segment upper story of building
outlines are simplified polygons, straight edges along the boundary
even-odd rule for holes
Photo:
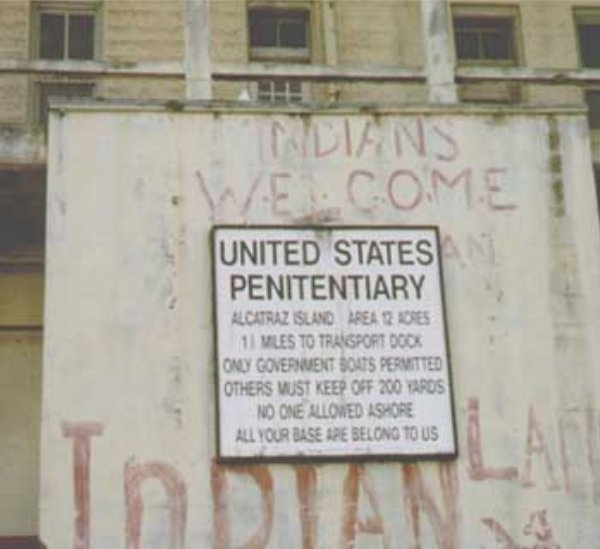
[[[600,167],[600,0],[369,0],[364,2],[339,0],[1,0],[0,5],[0,211],[0,231],[22,241],[40,242],[43,218],[43,188],[46,147],[45,125],[50,98],[149,99],[176,101],[183,99],[211,99],[232,101],[406,104],[478,102],[521,105],[588,104],[595,166]],[[19,235],[16,226],[33,233]]]
[[[457,87],[457,100],[533,104],[580,103],[587,100],[592,109],[591,127],[600,127],[600,30],[600,0],[558,0],[464,1],[452,3],[441,0],[370,0],[366,3],[342,0],[67,0],[3,0],[0,4],[0,124],[17,129],[43,127],[50,96],[155,99],[204,98],[231,100],[344,102],[423,103],[429,100],[427,84],[440,79]]]

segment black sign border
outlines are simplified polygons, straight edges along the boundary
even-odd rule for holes
[[[452,461],[458,458],[458,442],[452,368],[448,330],[447,311],[439,225],[290,225],[276,224],[270,225],[218,224],[212,226],[210,232],[210,249],[212,268],[212,300],[213,346],[214,351],[213,366],[216,411],[215,415],[216,459],[217,463],[225,465],[260,464],[295,464],[316,463],[391,462],[442,461]],[[363,230],[428,230],[434,232],[437,250],[439,278],[447,368],[450,397],[451,416],[454,446],[453,451],[428,454],[352,454],[318,455],[308,454],[249,456],[222,456],[221,451],[220,391],[219,366],[217,288],[216,265],[216,232],[222,229],[228,230],[232,229],[253,231],[284,230],[302,231]]]

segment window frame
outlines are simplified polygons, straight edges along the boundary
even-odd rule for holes
[[[579,33],[579,26],[583,24],[592,24],[600,26],[600,6],[596,8],[591,7],[587,8],[573,7],[573,19],[575,26],[575,33],[577,45],[578,67],[582,69],[600,69],[600,62],[598,66],[590,66],[584,65],[581,43]]]
[[[250,61],[275,61],[282,62],[287,61],[299,63],[310,63],[312,58],[312,42],[314,22],[313,19],[313,10],[310,9],[310,5],[304,4],[290,3],[290,5],[253,3],[247,5],[246,13],[247,31],[247,50]],[[265,46],[253,46],[251,38],[251,19],[250,14],[254,11],[259,11],[282,15],[294,13],[302,13],[305,17],[305,25],[306,43],[305,47]]]
[[[101,56],[101,39],[100,34],[101,28],[101,3],[96,1],[90,2],[80,1],[82,2],[37,2],[32,5],[32,28],[31,51],[31,58],[44,61],[55,62],[66,62],[71,63],[97,61]],[[68,18],[73,15],[93,15],[94,36],[92,44],[93,49],[92,57],[83,59],[76,59],[68,57],[68,47],[69,43],[68,32]],[[54,14],[63,16],[65,20],[65,25],[64,50],[63,57],[59,59],[47,59],[41,57],[41,16],[44,14]]]
[[[266,78],[254,81],[250,84],[250,94],[257,102],[274,105],[304,103],[310,101],[310,87],[308,83],[303,81],[299,81],[300,87],[300,99],[287,99],[284,101],[279,101],[272,99],[260,98],[259,86],[261,82],[266,82],[273,83],[277,81],[282,81],[287,85],[291,82],[296,82],[296,80],[283,77],[276,78]]]
[[[292,2],[269,4],[257,2],[247,4],[246,14],[247,44],[248,57],[250,62],[289,62],[303,64],[310,63],[312,59],[314,30],[314,11],[308,2]],[[305,21],[305,32],[306,42],[304,47],[264,46],[252,46],[251,15],[252,11],[258,11],[284,15],[292,13],[302,13]],[[273,99],[259,98],[259,88],[260,82],[271,82],[280,81],[285,82],[286,88],[295,80],[283,77],[265,78],[250,82],[250,92],[253,99],[258,102],[274,105],[289,103],[302,103],[310,100],[310,85],[305,81],[300,82],[300,99],[277,101]]]
[[[583,61],[583,54],[579,31],[579,26],[583,24],[589,24],[598,25],[600,33],[600,7],[573,7],[573,18],[578,60],[578,69],[585,70],[600,71],[600,63],[596,66],[585,65]],[[600,109],[594,110],[590,109],[589,93],[600,97],[600,87],[596,86],[586,86],[582,88],[582,98],[588,112],[587,113],[588,126],[591,132],[598,133],[600,130]]]
[[[520,13],[518,5],[495,5],[489,6],[457,4],[452,4],[451,9],[452,33],[452,39],[457,66],[481,66],[504,67],[518,66],[523,63],[523,54],[521,28]],[[497,20],[501,19],[510,21],[512,58],[508,59],[478,58],[462,58],[458,56],[456,40],[456,29],[454,22],[456,17],[463,18],[484,19]]]

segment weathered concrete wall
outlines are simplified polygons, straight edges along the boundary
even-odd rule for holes
[[[396,2],[376,1],[367,3],[351,2],[338,2],[334,3],[337,34],[338,57],[340,65],[359,65],[398,66],[410,68],[419,68],[425,64],[420,6],[417,2]],[[416,84],[393,85],[343,84],[340,88],[340,101],[375,102],[426,102],[426,91],[424,86]]]
[[[0,2],[0,58],[27,59],[29,55],[29,5],[25,2],[16,0]],[[0,122],[7,124],[16,125],[25,124],[27,117],[28,77],[13,75],[1,75],[0,80]]]
[[[595,357],[600,354],[599,234],[585,116],[566,112],[437,111],[303,112],[201,111],[175,114],[149,109],[136,112],[69,111],[51,122],[41,499],[41,536],[50,549],[76,548],[317,547],[594,547],[600,534],[597,516],[600,499],[600,374]],[[215,463],[212,297],[210,287],[209,229],[216,223],[265,224],[440,224],[460,456],[452,463],[221,466]]]
[[[36,534],[38,527],[38,496],[40,419],[42,370],[41,363],[42,336],[40,332],[14,330],[6,331],[8,326],[14,327],[41,324],[42,312],[43,276],[38,272],[18,272],[0,272],[0,310],[2,314],[0,321],[0,387],[3,395],[0,401],[0,438],[2,442],[0,454],[0,484],[2,491],[0,502],[0,537]]]
[[[41,334],[24,334],[20,335],[0,333],[0,384],[3,396],[0,402],[0,435],[2,439],[2,452],[0,452],[0,482],[2,486],[2,497],[0,503],[0,536],[15,536],[36,534],[38,530],[38,497],[40,416],[41,402],[41,355],[42,339]]]
[[[103,56],[107,61],[129,63],[147,61],[170,61],[183,58],[184,39],[183,26],[184,3],[180,0],[165,2],[158,0],[107,0],[102,4],[101,18],[102,46]]]
[[[375,1],[367,3],[341,2],[335,3],[336,25],[338,29],[338,56],[341,64],[373,64],[383,66],[421,67],[424,63],[423,50],[420,46],[423,40],[420,22],[420,3],[410,2],[397,2]],[[373,30],[379,28],[379,33]]]

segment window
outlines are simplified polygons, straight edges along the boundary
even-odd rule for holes
[[[577,36],[578,36],[580,58],[581,66],[588,68],[600,68],[600,10],[596,11],[584,11],[576,11]]]
[[[282,9],[261,7],[249,7],[248,17],[249,31],[249,52],[251,61],[272,61],[305,63],[310,62],[310,13],[308,9]],[[276,102],[298,102],[308,99],[309,91],[308,85],[297,80],[287,80],[283,77],[271,80],[260,80],[253,85],[254,95],[259,101]]]
[[[309,11],[300,9],[276,9],[260,7],[250,8],[248,16],[249,26],[250,53],[253,60],[261,60],[272,58],[288,58],[292,60],[301,60],[306,61],[310,60],[309,35]]]
[[[48,117],[49,104],[51,99],[68,99],[92,97],[94,90],[94,82],[83,82],[63,81],[59,82],[53,81],[43,81],[37,83],[37,107],[36,120],[39,124],[46,125]]]
[[[578,36],[580,48],[581,65],[584,67],[596,68],[600,68],[600,23],[586,23],[578,25]]]
[[[44,5],[39,6],[37,14],[37,29],[36,52],[38,58],[52,60],[87,60],[96,58],[96,14],[94,10],[86,6],[68,5],[64,6],[60,5]]]
[[[515,8],[508,6],[454,6],[452,11],[455,48],[457,61],[460,65],[498,66],[517,65],[519,61],[519,45],[517,31],[518,12]],[[479,82],[458,85],[460,101],[492,103],[515,103],[522,100],[522,88],[518,83],[508,82]]]
[[[576,10],[575,15],[579,48],[580,65],[585,68],[600,68],[600,10]],[[590,128],[596,130],[600,129],[600,89],[589,89],[584,92],[585,101],[588,108],[588,120]]]
[[[258,82],[257,87],[257,98],[259,101],[278,102],[298,102],[302,101],[304,96],[301,82],[280,79],[274,80],[263,80]]]
[[[496,63],[517,62],[514,26],[515,16],[505,15],[484,14],[482,10],[476,14],[471,15],[459,10],[454,13],[453,19],[456,56],[459,61],[491,62]]]

